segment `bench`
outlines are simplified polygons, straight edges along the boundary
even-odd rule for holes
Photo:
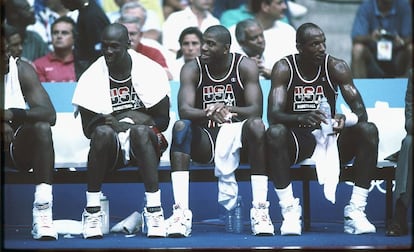
[[[389,220],[392,215],[392,194],[396,163],[382,160],[387,156],[398,150],[404,134],[403,122],[404,118],[403,106],[406,83],[406,79],[396,79],[366,80],[355,80],[365,101],[371,122],[371,116],[376,123],[383,117],[384,111],[393,118],[390,119],[396,124],[390,129],[385,129],[380,121],[380,148],[379,159],[374,179],[386,182],[385,205],[385,221]],[[76,83],[43,83],[50,96],[58,113],[58,118],[56,126],[52,128],[55,146],[56,158],[54,180],[54,184],[85,184],[87,180],[86,171],[86,159],[89,146],[89,142],[83,135],[80,123],[80,118],[73,118],[73,108],[71,104],[71,97]],[[309,230],[311,222],[310,195],[310,182],[317,180],[316,170],[312,162],[304,162],[291,169],[292,181],[302,181],[303,213],[304,229]],[[139,170],[134,167],[127,167],[113,173],[105,179],[105,183],[141,183],[142,179]],[[191,164],[190,182],[214,182],[218,180],[214,175],[214,168],[210,165]],[[33,176],[29,173],[18,172],[14,170],[6,170],[3,183],[10,184],[33,184]],[[162,157],[159,172],[159,182],[171,182],[168,153],[168,149]],[[250,181],[249,165],[241,164],[240,168],[236,170],[236,181]],[[352,181],[353,177],[353,165],[344,165],[341,170],[339,182]],[[170,140],[173,121],[177,119],[177,107],[176,100],[172,98],[171,114],[172,120],[165,136]],[[270,81],[261,81],[265,100],[270,88]],[[171,96],[176,98],[179,83],[171,82]],[[367,92],[373,89],[382,91],[375,94]],[[338,110],[343,102],[340,96],[338,103]],[[388,107],[384,106],[383,101],[388,101]],[[388,136],[384,131],[392,134]],[[373,106],[378,102],[377,107]],[[60,139],[65,136],[65,140]],[[264,116],[266,126],[267,122]]]

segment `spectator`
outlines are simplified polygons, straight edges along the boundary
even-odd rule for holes
[[[173,76],[173,80],[180,81],[180,72],[183,65],[201,55],[201,51],[202,39],[202,34],[200,30],[196,27],[189,27],[184,29],[180,35],[179,39],[180,47],[179,51],[177,53],[177,58],[171,68],[171,71]]]
[[[250,0],[216,0],[215,2],[214,0],[214,5],[212,9],[212,14],[216,17],[220,19],[225,11],[232,9],[236,9],[240,7],[240,6],[245,4]]]
[[[144,38],[153,40],[159,42],[160,40],[162,28],[161,30],[161,24],[158,19],[155,13],[146,9],[142,4],[135,0],[136,1],[130,1],[121,6],[120,13],[121,16],[134,16],[139,17],[142,23],[141,25],[142,29],[141,29],[143,34],[142,37]]]
[[[191,0],[189,6],[182,10],[170,14],[168,18],[164,22],[162,30],[162,43],[164,47],[176,54],[180,47],[179,45],[178,38],[182,31],[183,30],[188,27],[198,27],[202,33],[210,26],[220,24],[219,20],[211,14],[210,10],[214,1],[212,0]]]
[[[263,55],[267,65],[271,65],[283,57],[297,52],[295,39],[296,33],[295,29],[290,25],[280,20],[285,17],[285,13],[287,9],[287,6],[284,0],[255,0],[250,2],[250,9],[254,15],[254,19],[260,24],[263,29],[264,38],[266,42],[266,46]],[[243,52],[235,36],[235,29],[236,25],[229,28],[230,32],[232,35],[232,40],[235,41],[232,45],[231,51],[242,53]]]
[[[8,51],[13,58],[19,58],[28,62],[31,62],[26,59],[22,57],[21,56],[23,49],[23,42],[20,34],[18,30],[18,29],[13,26],[6,24],[4,24],[5,39],[6,39],[8,47]]]
[[[77,10],[79,11],[76,29],[79,39],[76,38],[74,48],[75,71],[77,80],[83,72],[98,58],[102,55],[101,46],[101,38],[103,29],[109,24],[109,21],[102,9],[94,0],[61,0],[63,5],[68,9],[72,11]]]
[[[8,10],[5,12],[7,24],[11,25],[17,28],[23,41],[22,46],[23,50],[20,56],[26,59],[31,62],[38,58],[43,56],[48,53],[48,47],[47,45],[40,36],[40,35],[35,32],[27,30],[28,25],[35,23],[35,18],[33,8],[29,4],[27,0],[7,0],[4,8]]]
[[[142,35],[141,27],[142,21],[138,17],[130,16],[121,16],[117,22],[124,25],[127,29],[131,43],[131,48],[140,53],[146,56],[156,62],[161,66],[162,66],[165,71],[170,81],[172,79],[172,75],[169,70],[166,60],[162,54],[158,49],[145,45],[140,42]]]
[[[188,6],[189,2],[188,0],[164,0],[163,3],[163,9],[164,19],[167,19],[168,17],[171,13],[183,10],[184,8]]]
[[[169,99],[170,87],[163,69],[155,62],[129,48],[129,40],[127,28],[119,23],[114,23],[107,26],[102,32],[102,44],[103,56],[93,63],[81,76],[76,87],[72,101],[80,113],[85,136],[90,139],[90,150],[88,156],[88,179],[86,197],[86,206],[82,215],[83,225],[83,238],[103,238],[101,227],[102,223],[102,213],[100,205],[101,190],[105,175],[121,167],[132,165],[140,167],[144,182],[146,203],[143,213],[145,228],[148,237],[165,237],[166,230],[161,202],[161,194],[158,182],[158,169],[160,157],[168,144],[161,132],[168,128],[170,105]]]
[[[307,158],[311,158],[315,161],[319,183],[324,185],[325,198],[334,203],[337,184],[339,179],[340,162],[345,163],[354,159],[355,175],[354,184],[350,201],[344,208],[344,231],[351,234],[376,233],[376,227],[366,219],[365,210],[369,190],[377,162],[379,137],[376,125],[368,121],[367,112],[360,94],[353,83],[352,74],[345,61],[333,57],[326,53],[324,32],[316,25],[312,23],[305,23],[298,28],[296,40],[299,53],[285,57],[276,63],[272,70],[271,81],[271,88],[268,99],[268,115],[269,127],[266,135],[268,164],[269,176],[273,182],[275,191],[279,199],[283,220],[280,229],[281,235],[301,235],[302,230],[301,215],[302,211],[298,198],[294,197],[289,171],[291,166]],[[336,100],[339,89],[352,112],[345,115],[335,113]],[[323,112],[317,108],[322,97],[326,97],[330,105],[333,118],[327,118]],[[320,128],[333,120],[336,122],[330,132],[325,133]]]
[[[28,29],[37,32],[42,38],[44,42],[48,44],[49,50],[53,50],[52,41],[51,26],[58,17],[65,16],[70,16],[73,20],[77,20],[78,11],[74,11],[72,12],[65,8],[61,2],[61,0],[45,0],[47,1],[39,0],[35,0],[35,13],[36,21],[34,25],[28,26]]]
[[[254,19],[247,19],[240,22],[236,25],[235,33],[237,41],[241,47],[245,55],[255,61],[258,67],[259,71],[260,77],[267,79],[270,79],[271,72],[274,62],[269,62],[264,58],[263,54],[266,44],[264,37],[263,30],[258,22]]]
[[[412,83],[412,69],[409,73],[405,99],[405,129],[407,134],[403,140],[399,153],[395,177],[395,184],[394,197],[396,200],[394,214],[390,224],[387,226],[386,233],[387,236],[402,236],[408,234],[408,228],[407,211],[412,203],[413,177],[412,143],[413,123],[412,112],[413,106],[413,102],[412,98],[413,94]]]
[[[74,64],[73,47],[76,36],[76,25],[72,18],[66,16],[62,16],[55,20],[51,27],[53,51],[33,62],[40,81],[43,82],[72,82],[76,81],[76,77],[75,73]]]
[[[266,175],[265,148],[265,126],[261,118],[262,114],[263,97],[258,80],[258,71],[254,62],[240,54],[230,53],[231,36],[225,26],[217,25],[208,28],[204,33],[201,55],[194,60],[188,62],[183,66],[180,76],[181,81],[178,98],[178,104],[180,119],[173,125],[172,142],[170,151],[171,169],[171,177],[174,199],[173,214],[167,221],[167,235],[174,237],[186,237],[190,235],[192,230],[192,213],[189,207],[188,197],[189,193],[189,171],[190,159],[197,162],[216,164],[215,173],[218,178],[219,195],[217,201],[229,211],[234,209],[238,195],[238,186],[234,174],[240,162],[249,162],[251,167],[251,183],[253,199],[250,212],[251,228],[253,235],[274,235],[274,228],[269,215],[269,204],[267,197],[268,179]]]
[[[2,90],[3,101],[1,110],[2,118],[1,134],[2,166],[14,168],[26,172],[33,168],[33,173],[35,189],[32,213],[33,219],[31,232],[34,239],[45,240],[54,240],[58,239],[58,235],[53,225],[53,191],[54,151],[51,127],[56,123],[56,112],[47,93],[44,89],[37,77],[36,73],[31,65],[19,59],[13,58],[10,54],[7,40],[2,35],[1,52],[2,57],[1,64],[1,69],[4,79]]]
[[[248,1],[242,1],[245,3],[241,3],[238,7],[225,10],[224,10],[220,16],[220,23],[224,26],[228,28],[234,25],[235,25],[239,22],[250,18],[255,18],[249,9],[249,5],[251,0],[246,0]]]
[[[351,34],[352,40],[352,60],[351,67],[354,78],[383,78],[407,76],[408,70],[412,65],[412,9],[407,0],[365,0],[360,6],[355,17]]]

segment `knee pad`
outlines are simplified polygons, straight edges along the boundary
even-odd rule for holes
[[[181,120],[181,121],[184,125],[185,126],[181,129],[173,129],[172,140],[171,148],[171,152],[179,152],[187,154],[191,155],[190,154],[191,150],[192,132],[191,125],[191,121],[189,120]]]

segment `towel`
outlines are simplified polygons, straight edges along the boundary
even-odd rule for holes
[[[128,162],[130,159],[130,154],[129,156],[130,150],[130,129],[129,129],[124,132],[119,132],[118,134],[118,138],[121,146],[122,152],[123,150],[124,158],[125,162]],[[124,122],[132,124],[134,124],[134,121],[130,118],[126,117],[119,121],[121,122]]]
[[[82,75],[79,80],[73,96],[72,103],[75,106],[81,106],[96,113],[108,114],[112,112],[112,106],[110,94],[109,72],[103,55],[98,60],[93,63]],[[168,79],[164,69],[155,62],[129,48],[128,53],[130,54],[132,61],[132,67],[131,71],[132,79],[132,83],[137,94],[147,109],[155,105],[167,95],[171,93]]]
[[[21,88],[20,83],[18,76],[18,70],[17,66],[16,59],[10,56],[9,59],[9,71],[4,77],[4,108],[7,109],[12,108],[25,109],[27,108]]]
[[[228,210],[233,209],[236,203],[238,192],[238,186],[235,178],[234,171],[238,168],[240,159],[240,148],[242,147],[241,138],[242,128],[245,121],[242,122],[228,123],[223,124],[220,129],[217,137],[215,151],[215,156],[214,160],[215,164],[215,176],[218,177],[218,202]]]
[[[335,204],[335,196],[337,185],[339,181],[340,167],[339,156],[337,144],[337,138],[336,134],[328,135],[323,134],[322,130],[316,129],[311,133],[314,135],[316,142],[316,146],[311,159],[314,160],[319,184],[324,185],[324,192],[325,198]]]

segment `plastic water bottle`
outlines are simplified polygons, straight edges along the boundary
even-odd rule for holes
[[[331,108],[328,102],[326,97],[322,97],[320,101],[318,109],[320,110],[325,114],[326,120],[328,123],[326,124],[322,122],[321,125],[321,129],[325,136],[326,135],[331,134],[333,133],[332,120],[331,112]]]
[[[109,225],[110,227],[109,220],[109,201],[107,197],[103,194],[101,194],[100,202],[101,206],[101,210],[104,214],[103,215],[102,223],[102,227],[101,229],[103,234],[109,234]]]
[[[225,216],[225,228],[226,232],[233,233],[234,231],[234,226],[233,228],[234,222],[234,211],[232,210],[227,210]]]
[[[242,233],[243,231],[243,209],[242,198],[243,197],[239,196],[237,198],[236,206],[234,209],[234,214],[233,225],[234,233]]]

